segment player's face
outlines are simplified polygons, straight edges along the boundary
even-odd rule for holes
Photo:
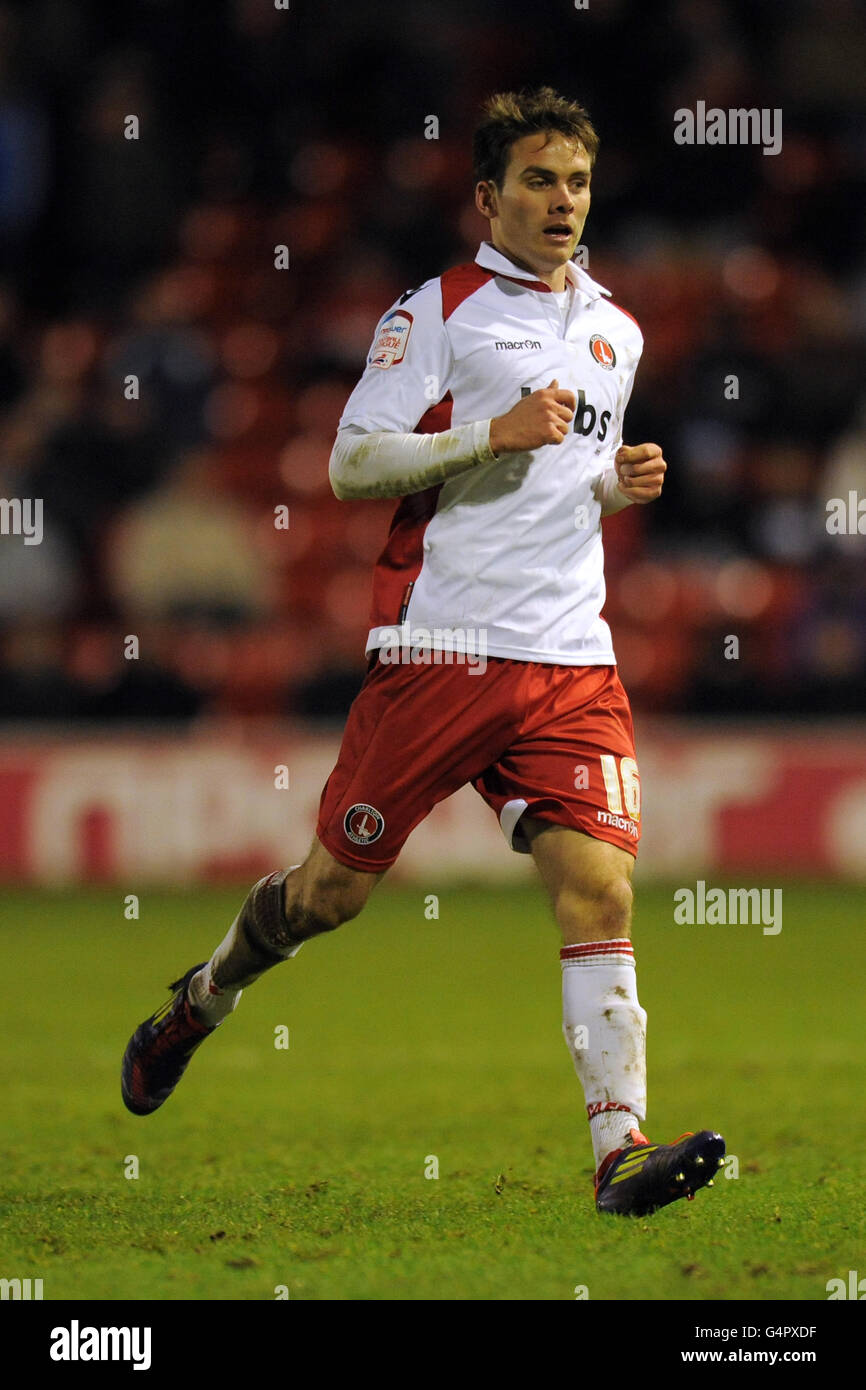
[[[565,278],[564,267],[573,255],[579,242],[590,205],[591,164],[589,156],[581,143],[555,132],[550,134],[538,133],[522,137],[512,145],[502,187],[489,183],[478,184],[475,204],[490,221],[493,244],[517,263],[525,266],[556,289],[564,288]]]

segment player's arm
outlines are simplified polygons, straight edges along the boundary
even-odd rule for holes
[[[478,464],[492,462],[495,456],[490,446],[490,419],[435,433],[412,433],[392,431],[369,431],[350,423],[339,429],[330,459],[329,474],[333,491],[339,500],[350,500],[407,496],[444,482]]]
[[[602,507],[602,517],[616,513],[632,503],[644,504],[657,499],[661,492],[667,466],[660,447],[652,442],[633,446],[621,445],[615,455],[613,465],[601,474],[595,485],[594,492]]]
[[[667,466],[661,447],[653,443],[645,443],[633,446],[620,446],[615,457],[615,469],[618,492],[629,502],[646,503],[657,499],[661,493]]]
[[[405,496],[425,490],[493,457],[489,444],[489,419],[434,433],[417,429],[429,409],[448,395],[453,368],[450,340],[444,319],[440,284],[435,279],[401,297],[378,323],[364,373],[347,401],[330,458],[329,475],[334,494],[341,500]]]
[[[556,379],[549,386],[529,394],[504,415],[429,434],[388,431],[368,431],[350,423],[340,428],[331,456],[329,471],[333,491],[342,500],[376,497],[405,496],[444,482],[479,464],[491,463],[504,454],[533,450],[547,444],[559,444],[566,437],[574,411],[574,393],[559,389]]]
[[[379,321],[364,372],[344,410],[328,466],[332,489],[340,500],[408,496],[444,482],[476,466],[493,463],[500,455],[561,442],[573,417],[574,397],[570,392],[559,392],[556,382],[522,400],[504,416],[466,423],[434,433],[418,431],[418,424],[433,405],[448,396],[454,367],[449,334],[444,320],[440,284],[435,279],[402,297]]]
[[[613,455],[609,464],[594,482],[594,493],[601,506],[602,517],[616,513],[633,503],[644,504],[654,500],[660,495],[667,466],[659,446],[651,443],[629,446],[624,445],[622,439],[622,426],[625,410],[632,393],[639,357],[639,350],[634,359],[632,371],[625,387],[618,413],[620,424],[618,437],[613,446]]]

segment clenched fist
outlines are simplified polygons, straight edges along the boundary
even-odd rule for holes
[[[656,499],[661,493],[667,465],[662,455],[661,447],[651,442],[634,446],[621,446],[615,456],[614,463],[618,480],[618,489],[634,503],[646,503]]]
[[[494,454],[529,451],[550,444],[559,444],[565,439],[574,415],[576,402],[573,392],[558,387],[558,382],[555,378],[547,388],[541,388],[524,397],[505,415],[492,419],[489,434],[490,445]]]

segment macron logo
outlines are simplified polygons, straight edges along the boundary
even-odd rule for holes
[[[531,349],[540,350],[542,345],[540,340],[534,340],[526,339],[517,341],[505,340],[497,340],[494,344],[496,350],[518,350]]]
[[[57,1361],[132,1361],[134,1370],[148,1370],[151,1365],[151,1343],[152,1329],[148,1327],[80,1327],[79,1320],[72,1320],[69,1327],[55,1327],[51,1333],[50,1358]]]

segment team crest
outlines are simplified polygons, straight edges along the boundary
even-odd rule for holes
[[[611,344],[604,336],[596,334],[591,337],[589,343],[590,351],[596,363],[606,370],[612,370],[616,364],[616,354]]]
[[[358,845],[368,845],[379,839],[384,831],[385,823],[384,818],[376,808],[368,804],[354,804],[346,813],[344,820],[344,830],[348,838]]]
[[[387,369],[403,360],[414,320],[412,314],[407,311],[393,310],[381,324],[379,332],[368,361],[370,366]]]

